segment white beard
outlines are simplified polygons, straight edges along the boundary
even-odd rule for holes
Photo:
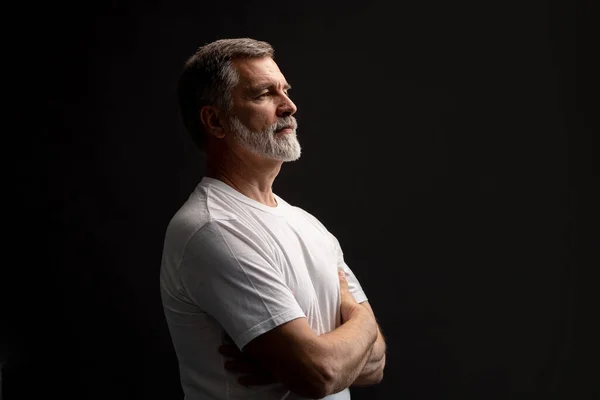
[[[253,132],[246,127],[234,114],[229,119],[236,142],[248,150],[266,158],[282,161],[295,161],[301,156],[301,148],[296,135],[297,124],[296,119],[292,116],[287,117],[272,125],[262,132]],[[275,132],[285,126],[292,126],[293,132],[281,134],[276,137]]]

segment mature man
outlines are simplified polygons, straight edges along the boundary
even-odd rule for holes
[[[301,149],[296,137],[295,105],[289,98],[290,86],[274,61],[272,48],[268,43],[245,38],[219,40],[203,46],[187,61],[179,85],[179,101],[185,125],[196,143],[207,154],[206,174],[185,203],[173,217],[166,231],[160,277],[163,306],[180,367],[181,382],[187,400],[206,399],[288,399],[309,398],[350,399],[350,385],[369,385],[381,382],[385,361],[385,344],[366,296],[355,276],[346,264],[338,241],[317,219],[302,209],[292,206],[272,192],[272,184],[284,161],[299,159]]]

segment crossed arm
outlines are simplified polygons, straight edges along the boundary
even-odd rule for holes
[[[384,338],[376,323],[372,308],[368,302],[363,302],[351,318],[333,332],[317,337],[312,332],[305,320],[301,319],[282,325],[254,340],[241,353],[234,344],[221,346],[220,352],[230,358],[225,365],[231,371],[245,374],[238,379],[240,383],[247,386],[283,382],[291,390],[306,397],[319,398],[340,391],[352,385],[365,386],[376,384],[382,380],[386,359],[386,346]]]
[[[368,359],[356,380],[353,383],[353,385],[360,386],[366,386],[376,384],[382,380],[386,359],[386,343],[378,325],[377,330],[377,339],[373,345]],[[368,301],[359,304],[368,310],[374,317],[374,313]]]

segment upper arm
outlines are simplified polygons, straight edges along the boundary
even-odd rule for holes
[[[249,342],[243,350],[282,381],[292,392],[311,398],[321,398],[327,394],[327,384],[332,378],[327,367],[326,358],[318,337],[308,325],[306,318],[299,318],[283,324],[265,333]]]
[[[246,236],[224,222],[207,224],[192,237],[186,248],[184,259],[180,265],[179,272],[182,288],[192,302],[205,312],[214,317],[239,348],[243,347],[251,340],[277,326],[294,319],[305,316],[282,276],[261,244],[255,238]]]
[[[355,274],[346,263],[344,259],[344,255],[341,246],[339,242],[335,236],[329,232],[329,235],[333,245],[334,251],[336,253],[337,261],[337,265],[343,269],[346,274],[346,278],[348,282],[348,287],[354,298],[357,302],[362,303],[366,301],[367,297]]]

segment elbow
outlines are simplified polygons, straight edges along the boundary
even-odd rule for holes
[[[337,392],[336,387],[337,389],[338,383],[335,377],[339,376],[336,372],[332,365],[326,363],[322,363],[319,367],[319,374],[318,374],[320,378],[317,383],[317,390],[316,394],[319,395],[318,399],[322,398]]]
[[[380,362],[379,368],[376,371],[374,375],[373,384],[378,384],[383,380],[386,361],[386,359],[385,354],[384,354]]]
[[[377,366],[374,368],[369,370],[369,372],[361,374],[353,383],[354,386],[369,386],[378,384],[382,381],[384,376],[385,358],[381,359],[383,360],[378,361]]]
[[[308,387],[310,388],[310,393],[308,397],[315,399],[321,399],[329,395],[334,393],[336,385],[334,379],[335,375],[330,369],[325,368],[318,370],[313,381],[308,383]]]
[[[294,382],[287,385],[290,390],[298,395],[312,399],[321,399],[329,395],[334,393],[336,385],[335,378],[335,372],[331,367],[322,362],[314,363],[305,371]]]
[[[303,392],[295,392],[304,397],[311,399],[322,399],[326,397],[330,394],[327,387],[321,384],[312,384],[307,386]]]
[[[384,374],[384,370],[382,366],[376,373],[373,378],[373,383],[371,384],[379,384],[383,380]]]
[[[385,344],[382,350],[380,350],[381,354],[380,358],[376,362],[376,367],[373,371],[369,376],[370,380],[369,384],[379,384],[383,379],[384,375],[384,371],[386,363],[386,351]]]

